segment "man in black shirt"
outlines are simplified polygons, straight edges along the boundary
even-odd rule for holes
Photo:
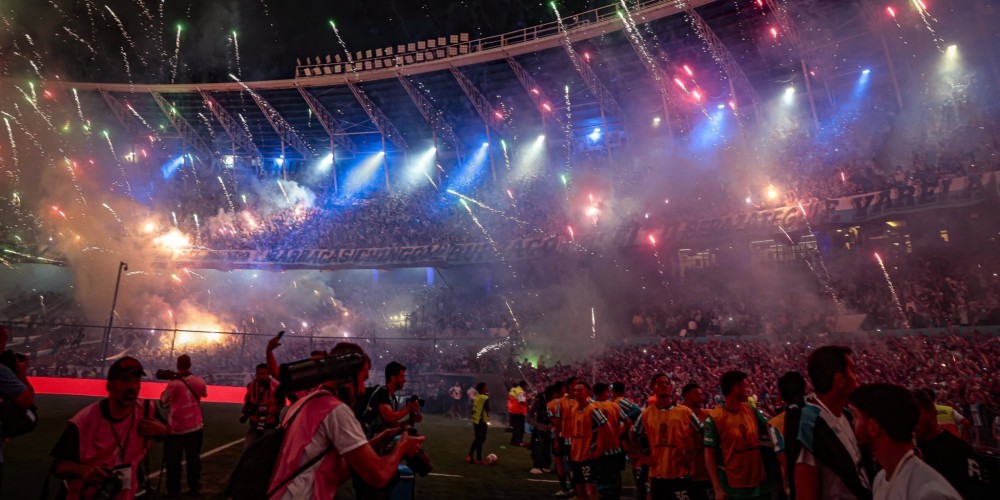
[[[914,432],[920,453],[924,461],[947,479],[952,486],[965,498],[975,498],[976,485],[979,480],[979,466],[975,459],[974,449],[968,443],[941,428],[937,420],[937,414],[933,399],[927,389],[916,389],[912,392],[920,410],[920,416]]]

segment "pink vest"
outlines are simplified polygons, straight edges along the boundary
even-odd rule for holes
[[[343,403],[330,393],[320,389],[299,400],[288,410],[282,425],[288,426],[290,416],[295,418],[292,426],[286,430],[284,442],[271,478],[269,489],[275,488],[309,460],[332,444],[330,440],[324,440],[319,448],[309,456],[305,456],[306,449],[312,441],[325,417],[335,408]],[[306,471],[277,491],[271,498],[282,498],[286,495],[289,485],[303,479],[307,479],[311,490],[296,492],[295,498],[329,499],[334,498],[339,484],[349,478],[349,471],[346,462],[334,448],[317,465]]]
[[[98,402],[88,405],[69,420],[79,429],[79,456],[81,464],[94,465],[110,469],[120,465],[131,464],[132,487],[116,497],[116,500],[132,500],[139,486],[139,466],[152,443],[138,434],[138,424],[143,415],[143,404],[137,400],[133,415],[114,425],[102,416]],[[80,498],[84,484],[81,479],[67,481],[67,499],[72,500]],[[93,490],[87,491],[87,495],[93,495]]]
[[[169,408],[168,421],[172,434],[176,435],[190,433],[203,428],[203,419],[200,404],[200,399],[195,397],[195,393],[200,397],[204,397],[207,393],[206,385],[200,377],[192,375],[184,378],[184,382],[178,379],[169,381],[161,399],[164,403],[169,402]]]

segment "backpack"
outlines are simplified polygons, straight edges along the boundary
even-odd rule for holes
[[[226,498],[236,500],[267,500],[302,473],[316,464],[333,449],[332,445],[301,466],[274,488],[269,488],[272,474],[277,464],[277,460],[283,445],[286,431],[298,414],[309,403],[305,400],[295,412],[290,415],[285,423],[256,441],[244,452],[230,477],[226,490]],[[309,399],[325,394],[331,396],[333,395],[322,390],[305,397]]]

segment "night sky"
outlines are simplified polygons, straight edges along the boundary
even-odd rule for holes
[[[279,2],[272,0],[108,0],[24,0],[4,2],[0,8],[0,55],[5,76],[38,78],[38,72],[45,78],[117,82],[204,82],[229,81],[228,73],[236,73],[236,52],[231,33],[236,30],[239,49],[241,78],[248,80],[291,78],[296,58],[344,52],[328,23],[334,19],[349,49],[353,52],[466,32],[474,39],[551,21],[555,18],[548,2],[505,0],[348,0]],[[564,15],[608,4],[614,0],[563,0],[557,4]],[[178,23],[181,27],[179,62],[174,76],[174,59]],[[127,38],[112,13],[122,22]]]

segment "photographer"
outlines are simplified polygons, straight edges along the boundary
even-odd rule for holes
[[[181,468],[182,458],[187,460],[187,482],[191,495],[197,495],[200,490],[200,479],[201,471],[200,452],[203,442],[203,417],[199,401],[207,396],[207,386],[203,379],[191,373],[191,359],[187,354],[177,357],[177,373],[162,369],[156,373],[158,379],[169,380],[160,400],[163,406],[170,409],[168,419],[172,434],[167,438],[164,449],[166,467],[168,495],[174,496],[179,495],[181,486]]]
[[[9,333],[5,327],[0,326],[0,352],[4,352],[3,358],[5,362],[0,363],[0,409],[7,405],[11,405],[21,409],[27,409],[34,406],[35,395],[34,390],[28,379],[26,374],[29,363],[27,357],[19,354],[6,355],[6,347],[9,337]],[[3,426],[0,423],[0,491],[2,491],[3,453],[5,443]],[[6,362],[9,358],[13,363]]]
[[[141,465],[152,444],[150,439],[169,435],[169,428],[152,404],[138,400],[141,384],[140,377],[145,375],[142,365],[135,358],[123,357],[113,363],[107,373],[107,397],[86,407],[72,417],[51,453],[55,460],[52,469],[52,474],[65,481],[60,497],[71,499],[99,497],[126,500],[134,498],[140,485]]]
[[[386,386],[375,386],[363,407],[359,409],[359,419],[367,429],[367,435],[372,436],[388,428],[399,427],[403,425],[402,419],[409,417],[408,423],[420,423],[423,419],[420,409],[422,401],[415,397],[410,398],[401,409],[395,394],[404,387],[406,380],[406,366],[394,361],[388,364],[385,369]]]
[[[381,458],[373,448],[373,444],[382,447],[381,441],[370,444],[351,409],[364,386],[370,367],[370,360],[358,344],[340,343],[329,354],[330,365],[340,373],[331,374],[333,380],[328,380],[290,407],[283,422],[287,432],[268,488],[272,498],[292,499],[305,498],[334,498],[339,484],[348,477],[348,467],[357,473],[364,482],[378,488],[384,487],[395,475],[401,459],[420,453],[420,443],[426,439],[403,433],[390,452]],[[292,383],[288,386],[296,390],[300,386]],[[384,439],[388,435],[384,432],[379,437]],[[309,386],[313,380],[300,385]]]
[[[285,398],[278,382],[271,377],[268,371],[267,365],[262,363],[257,366],[255,380],[248,384],[240,423],[250,422],[244,444],[244,449],[248,448],[258,439],[271,432],[277,427],[279,414],[285,403]]]

